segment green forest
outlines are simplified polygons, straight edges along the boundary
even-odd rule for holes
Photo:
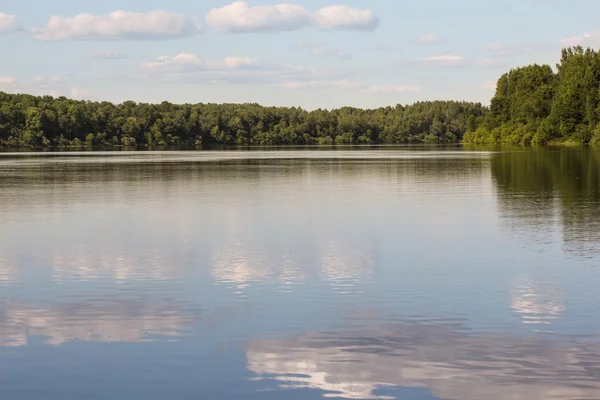
[[[532,65],[514,69],[503,75],[498,81],[496,91],[485,117],[476,130],[466,132],[462,141],[469,143],[482,144],[516,144],[520,145],[541,144],[600,144],[600,53],[592,49],[579,47],[563,48],[561,60],[556,66],[556,72],[548,65]]]
[[[151,104],[128,101],[118,105],[108,102],[77,101],[59,97],[0,93],[0,147],[10,148],[33,147],[185,146],[220,145],[322,145],[425,143],[445,143],[460,142],[491,145],[504,144],[528,145],[532,144],[585,143],[600,144],[600,54],[594,50],[572,47],[563,50],[556,72],[548,65],[533,65],[514,69],[503,75],[498,81],[496,92],[488,108],[480,103],[449,101],[420,102],[410,105],[399,105],[366,110],[349,107],[332,110],[309,111],[295,107],[266,107],[255,104]]]
[[[427,102],[368,110],[347,107],[331,111],[323,110],[307,111],[300,108],[266,107],[255,104],[191,104],[177,105],[165,102],[158,104],[135,103],[130,101],[117,105],[107,102],[87,102],[70,100],[66,98],[39,97],[0,93],[0,145],[7,147],[30,147],[133,146],[139,145],[154,146],[219,144],[226,145],[287,145],[434,142],[457,142],[475,121],[483,118],[487,109],[481,105],[461,102]]]

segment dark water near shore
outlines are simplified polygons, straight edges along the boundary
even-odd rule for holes
[[[499,399],[600,399],[600,150],[570,149],[499,152],[495,151],[389,149],[349,151],[89,153],[0,154],[0,399],[78,400],[83,399],[317,399],[325,397],[356,399]]]

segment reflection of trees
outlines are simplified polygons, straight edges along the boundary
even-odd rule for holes
[[[273,188],[292,179],[300,184],[307,179],[312,184],[318,183],[329,184],[333,179],[338,184],[355,184],[364,188],[365,181],[374,185],[398,185],[399,181],[413,182],[415,178],[444,183],[451,179],[455,180],[482,175],[482,170],[487,168],[487,158],[485,154],[465,152],[403,151],[376,151],[330,152],[286,152],[280,153],[266,152],[262,158],[252,158],[253,152],[228,152],[220,156],[215,153],[174,153],[152,154],[142,153],[124,156],[48,157],[44,158],[28,157],[1,160],[0,169],[0,199],[6,210],[52,204],[69,205],[75,203],[123,201],[133,199],[137,201],[154,200],[157,193],[174,191],[201,192],[210,197],[218,189],[217,193],[238,194],[240,190],[247,190],[263,183]]]
[[[372,263],[368,254],[379,231],[355,223],[355,238],[324,245],[340,235],[339,226],[323,224],[328,219],[354,221],[386,217],[377,210],[378,204],[390,206],[390,198],[416,198],[424,192],[434,201],[439,194],[461,192],[465,189],[478,187],[488,171],[487,155],[467,152],[383,150],[373,151],[264,152],[261,159],[241,159],[257,153],[240,152],[214,153],[137,153],[133,155],[49,157],[14,157],[0,160],[0,226],[17,227],[20,218],[33,227],[22,240],[39,241],[46,246],[36,249],[37,265],[53,267],[53,279],[60,281],[100,279],[169,279],[191,263],[183,257],[200,258],[211,252],[215,278],[243,285],[247,281],[273,280],[287,284],[303,280],[308,275],[320,275],[333,282],[357,280],[354,276],[365,276]],[[18,252],[0,241],[0,254]],[[43,216],[63,229],[54,231],[51,224],[40,225]],[[294,159],[270,159],[266,157],[298,157]]]
[[[540,240],[542,234],[550,234],[556,222],[562,229],[566,250],[581,255],[588,255],[598,252],[600,247],[600,152],[590,149],[569,149],[547,150],[502,153],[492,158],[492,174],[497,184],[501,209],[504,218],[518,228],[535,232],[535,239]]]
[[[429,388],[436,397],[452,400],[510,399],[529,400],[568,400],[578,398],[597,398],[600,388],[597,374],[600,367],[600,343],[563,343],[540,337],[524,337],[490,333],[470,335],[461,326],[432,324],[428,325],[402,324],[383,328],[379,330],[333,333],[310,333],[287,340],[256,341],[248,343],[247,352],[248,369],[266,379],[274,379],[281,388],[309,388],[323,390],[327,396],[355,399],[377,399],[377,389],[387,386]]]
[[[153,335],[167,336],[175,339],[187,325],[191,324],[195,319],[193,315],[188,315],[178,310],[169,309],[156,305],[148,305],[125,301],[107,303],[99,300],[88,304],[53,304],[38,308],[19,304],[14,304],[0,310],[0,346],[26,346],[31,336],[47,337],[45,344],[58,345],[74,340],[80,340],[98,342],[133,342],[150,341]]]

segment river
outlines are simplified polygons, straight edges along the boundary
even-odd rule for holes
[[[405,400],[598,399],[600,387],[600,151],[585,148],[496,151],[471,151],[460,148],[401,147],[376,150],[313,151],[307,150],[272,151],[0,153],[0,398],[9,400],[152,399],[400,399]]]

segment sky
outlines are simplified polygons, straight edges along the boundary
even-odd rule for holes
[[[512,68],[534,63],[555,65],[560,57],[560,49],[568,45],[600,46],[600,3],[596,0],[427,0],[415,1],[393,0],[288,0],[254,0],[244,1],[222,0],[0,0],[0,45],[3,53],[0,65],[0,90],[90,100],[191,103],[237,103],[250,102],[280,106],[299,106],[309,109],[349,106],[369,108],[428,100],[467,100],[488,104],[499,76]]]

